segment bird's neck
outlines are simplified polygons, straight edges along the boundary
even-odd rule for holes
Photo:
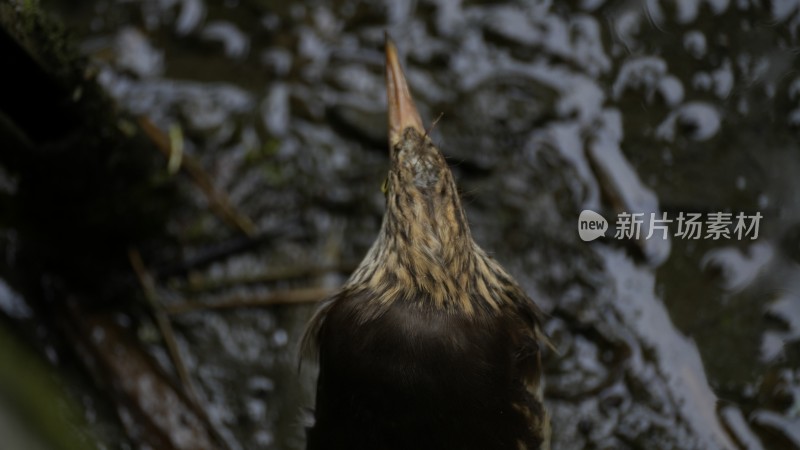
[[[451,174],[448,169],[440,175],[440,180],[427,187],[406,189],[389,196],[387,200],[387,208],[381,232],[385,237],[394,237],[394,251],[401,255],[405,253],[418,266],[428,264],[456,269],[471,256],[474,245],[466,218]]]
[[[348,283],[352,286],[364,286],[376,293],[385,301],[414,297],[414,301],[430,302],[433,306],[446,309],[456,307],[469,312],[474,306],[469,300],[469,287],[474,284],[472,277],[483,253],[474,243],[449,170],[442,181],[429,189],[411,189],[390,193],[387,197],[387,209],[378,238]]]

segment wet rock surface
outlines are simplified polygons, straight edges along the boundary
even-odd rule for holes
[[[156,272],[159,295],[167,305],[196,304],[197,309],[173,316],[180,348],[211,419],[230,448],[303,448],[303,408],[312,406],[312,370],[296,371],[296,343],[313,305],[288,305],[211,310],[201,307],[234,298],[242,301],[296,288],[336,288],[374,240],[384,208],[380,186],[387,168],[382,43],[387,29],[405,54],[407,75],[424,120],[440,119],[430,132],[453,166],[476,240],[508,268],[549,315],[547,327],[557,350],[547,357],[547,396],[553,417],[554,449],[671,449],[798,448],[800,325],[796,233],[800,217],[797,129],[799,101],[797,40],[800,12],[793,2],[751,3],[716,1],[648,2],[644,5],[597,1],[525,4],[440,1],[297,3],[171,1],[123,2],[97,0],[78,10],[64,6],[62,13],[96,64],[97,79],[125,110],[147,117],[163,130],[181,128],[185,154],[197,160],[232,204],[251,219],[260,238],[222,256],[203,259],[211,248],[240,238],[208,210],[207,201],[186,179],[182,183],[194,205],[172,215],[169,230],[184,246],[173,264],[189,268]],[[612,219],[618,212],[742,212],[763,214],[758,240],[655,239],[626,242],[611,238],[582,243],[575,228],[582,209],[593,209]],[[9,316],[28,314],[16,295],[0,303]],[[138,333],[146,341],[153,325],[137,322]],[[153,344],[153,353],[168,366],[162,350]]]

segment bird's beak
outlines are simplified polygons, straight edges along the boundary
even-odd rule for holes
[[[401,140],[404,130],[409,127],[413,128],[421,135],[425,134],[421,118],[411,96],[397,53],[397,49],[391,39],[387,35],[386,42],[386,79],[388,102],[389,147],[393,147]]]

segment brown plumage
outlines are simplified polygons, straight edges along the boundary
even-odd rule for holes
[[[549,420],[542,401],[542,373],[540,350],[543,341],[540,311],[508,273],[473,241],[451,171],[437,148],[428,137],[414,105],[393,44],[387,40],[386,51],[387,63],[386,76],[389,105],[390,168],[386,188],[386,211],[380,233],[365,258],[339,292],[324,302],[310,322],[302,346],[318,353],[319,369],[314,425],[308,431],[308,449],[391,450],[450,449],[549,449]]]

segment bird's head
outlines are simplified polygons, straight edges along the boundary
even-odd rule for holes
[[[379,292],[381,300],[389,302],[404,296],[432,300],[428,303],[441,307],[460,305],[462,309],[472,310],[472,306],[468,300],[470,287],[474,284],[469,275],[475,273],[476,253],[481,251],[473,242],[452,174],[442,154],[428,135],[412,99],[394,44],[387,38],[386,51],[386,76],[388,103],[389,146],[391,164],[384,187],[386,198],[386,211],[379,236],[362,263],[348,282],[349,287]]]
[[[428,137],[419,113],[411,96],[394,44],[387,40],[386,49],[386,86],[387,90],[389,143],[392,166],[391,174],[395,180],[388,180],[396,187],[414,188],[420,190],[429,190],[449,177],[449,170],[440,152]]]
[[[419,250],[434,258],[440,258],[442,263],[449,262],[457,251],[470,251],[472,243],[468,227],[452,174],[442,154],[429,137],[410,93],[408,85],[398,58],[396,46],[387,39],[386,50],[386,80],[388,103],[388,128],[391,165],[384,188],[387,199],[386,224],[388,231],[405,240],[401,243],[413,250]]]

